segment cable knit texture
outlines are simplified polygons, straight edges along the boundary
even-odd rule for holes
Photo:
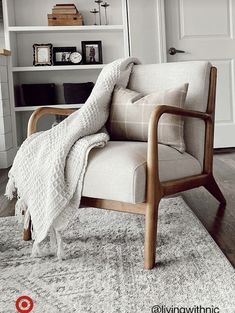
[[[63,253],[62,241],[60,235],[60,231],[66,227],[69,221],[73,216],[74,210],[79,207],[88,155],[90,150],[94,147],[105,145],[109,138],[107,133],[101,130],[105,124],[109,114],[109,105],[112,93],[115,85],[126,88],[134,62],[138,64],[138,60],[133,58],[120,59],[105,66],[99,76],[95,86],[90,96],[82,108],[71,115],[58,125],[50,130],[34,134],[24,141],[16,156],[12,167],[9,173],[9,179],[5,194],[12,199],[17,190],[18,202],[16,206],[16,214],[20,215],[19,211],[30,214],[32,222],[35,242],[33,248],[33,256],[40,256],[40,242],[44,240],[50,232],[57,244],[57,256],[62,259]]]

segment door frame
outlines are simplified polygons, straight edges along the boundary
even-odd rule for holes
[[[167,50],[166,43],[166,31],[165,12],[165,0],[156,0],[156,7],[157,21],[158,29],[157,33],[158,39],[158,45],[159,59],[159,63],[163,63],[167,62],[167,53],[166,48]]]

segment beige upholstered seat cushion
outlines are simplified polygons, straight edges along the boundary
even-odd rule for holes
[[[140,203],[145,201],[146,185],[146,168],[147,146],[147,142],[136,142],[110,141],[103,149],[97,148],[91,150],[89,157],[87,169],[84,181],[83,196],[121,201],[131,203]],[[177,179],[192,175],[200,174],[202,171],[200,164],[196,159],[187,153],[181,153],[174,149],[165,145],[159,144],[159,172],[161,181],[167,181],[173,179]]]
[[[116,87],[114,90],[110,110],[110,117],[107,126],[112,140],[123,140],[146,141],[148,140],[148,125],[152,111],[156,107],[160,104],[165,104],[182,108],[184,105],[188,87],[188,84],[182,84],[176,88],[155,92],[148,95],[144,95],[138,92],[120,87]],[[165,114],[160,119],[158,129],[158,142],[164,144],[172,146],[181,152],[185,151],[184,137],[183,132],[183,121],[180,116]]]

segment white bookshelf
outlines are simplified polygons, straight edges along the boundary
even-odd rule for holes
[[[93,25],[93,16],[90,12],[96,5],[93,0],[78,0],[72,1],[77,7],[84,17],[85,26],[47,26],[47,14],[50,13],[55,1],[51,0],[3,0],[4,25],[5,29],[6,48],[12,51],[12,55],[9,59],[9,68],[8,73],[12,120],[13,127],[14,145],[18,146],[25,137],[29,112],[34,110],[40,106],[24,106],[18,98],[19,97],[17,92],[22,84],[37,83],[55,83],[58,90],[58,98],[55,107],[64,108],[79,108],[82,104],[65,104],[63,97],[63,83],[76,83],[92,81],[95,83],[100,71],[106,64],[120,57],[127,57],[130,53],[129,32],[128,28],[127,5],[128,0],[109,0],[110,5],[109,10],[109,25]],[[33,58],[32,45],[38,43],[50,43],[55,47],[65,47],[76,46],[77,50],[81,52],[81,41],[90,41],[92,40],[101,40],[102,44],[103,64],[85,65],[45,66],[33,66]],[[71,0],[57,0],[56,3],[71,3]]]

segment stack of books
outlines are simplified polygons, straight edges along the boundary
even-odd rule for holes
[[[58,15],[63,14],[77,14],[78,12],[78,11],[75,5],[73,4],[57,4],[53,7],[52,12],[52,14]]]
[[[51,26],[75,26],[79,25],[80,26],[84,24],[82,15],[80,14],[75,5],[76,4],[71,4],[65,3],[67,4],[56,4],[52,9],[52,14],[48,14],[48,25]]]

